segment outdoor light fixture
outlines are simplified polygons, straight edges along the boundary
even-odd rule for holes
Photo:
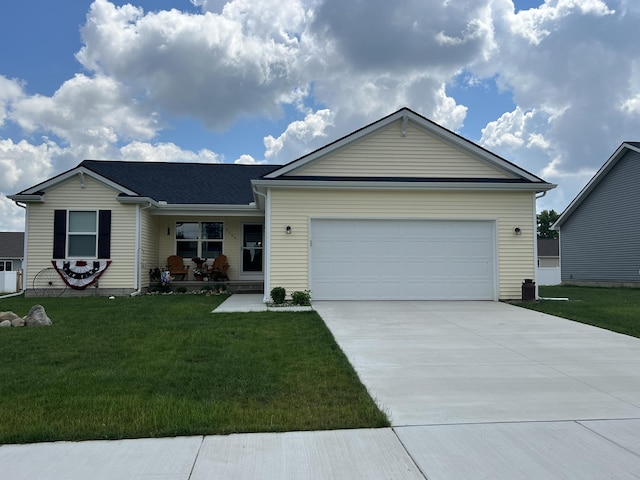
[[[518,227],[517,226],[514,230],[515,235],[521,235],[522,233],[521,229]]]
[[[290,226],[286,226],[285,229],[286,234],[291,234],[292,232],[292,227]]]
[[[171,234],[170,227],[167,227],[167,236],[170,236]]]

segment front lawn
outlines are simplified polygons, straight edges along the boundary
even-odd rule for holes
[[[612,288],[575,286],[564,285],[560,286],[539,286],[539,296],[549,298],[569,298],[569,301],[547,300],[541,300],[537,302],[518,302],[517,304],[523,307],[566,318],[636,337],[640,337],[640,289],[634,288]]]
[[[0,443],[23,443],[63,440],[110,439],[228,433],[381,427],[389,424],[387,418],[377,407],[319,316],[314,312],[271,312],[244,314],[211,314],[212,309],[225,298],[200,295],[173,295],[108,299],[104,297],[74,298],[11,298],[0,300],[0,311],[13,311],[23,317],[35,303],[41,303],[54,324],[51,328],[0,328]]]

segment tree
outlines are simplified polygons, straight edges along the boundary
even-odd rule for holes
[[[560,215],[554,210],[542,210],[537,216],[537,232],[539,238],[553,239],[558,238],[558,232],[550,228]]]

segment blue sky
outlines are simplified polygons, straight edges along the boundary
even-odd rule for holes
[[[197,0],[71,1],[34,0],[30,2],[5,2],[0,8],[0,150],[0,230],[23,230],[23,211],[6,197],[76,165],[84,158],[121,160],[286,163],[405,105],[557,185],[537,206],[561,211],[623,141],[640,139],[640,56],[633,40],[640,15],[640,6],[632,0],[555,0],[539,1],[485,0],[413,0],[356,2],[348,0]]]

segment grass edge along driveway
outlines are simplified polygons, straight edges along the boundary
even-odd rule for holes
[[[539,296],[546,298],[569,298],[569,301],[553,300],[542,300],[535,302],[510,302],[519,306],[613,331],[640,338],[640,288],[614,287],[597,287],[562,285],[556,286],[539,286]]]
[[[268,312],[237,314],[211,314],[212,310],[226,298],[201,295],[169,295],[108,299],[104,297],[65,298],[12,298],[0,300],[0,311],[13,311],[22,317],[36,303],[42,304],[55,325],[51,327],[0,329],[0,444],[69,440],[111,439],[262,432],[385,427],[389,425],[386,415],[380,411],[320,317],[314,312]]]

